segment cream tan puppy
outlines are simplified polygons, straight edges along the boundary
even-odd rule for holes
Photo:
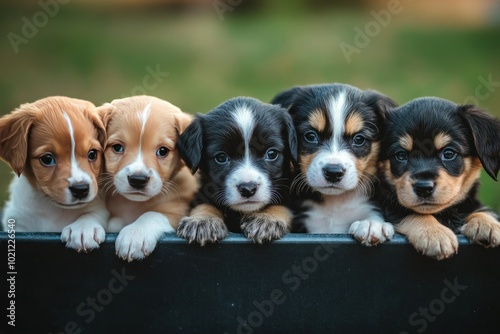
[[[98,196],[98,178],[101,171],[103,156],[103,148],[106,139],[105,130],[93,104],[87,101],[58,96],[53,96],[22,105],[14,111],[0,119],[0,159],[9,164],[16,174],[10,186],[10,197],[5,208],[2,224],[5,231],[9,220],[15,220],[15,230],[21,232],[62,232],[61,239],[68,248],[86,251],[96,248],[104,241],[108,214],[103,199]]]
[[[120,232],[116,241],[116,252],[119,257],[127,260],[142,259],[152,252],[161,236],[167,232],[174,232],[181,217],[187,215],[190,203],[197,188],[196,179],[184,165],[175,147],[176,142],[180,134],[190,124],[192,117],[166,101],[151,96],[135,96],[127,98],[115,100],[100,107],[99,112],[107,130],[108,138],[105,151],[105,169],[104,186],[107,207],[111,214],[108,232]]]

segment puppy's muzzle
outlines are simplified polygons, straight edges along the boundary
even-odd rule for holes
[[[89,193],[89,189],[90,187],[88,183],[83,182],[79,182],[73,184],[69,186],[69,189],[74,198],[78,199],[79,200],[84,199]]]
[[[257,183],[253,182],[244,182],[237,185],[237,188],[242,197],[248,198],[252,197],[257,191],[259,186]]]
[[[342,165],[338,164],[327,164],[322,168],[323,175],[328,182],[333,183],[339,182],[343,177],[345,173],[345,169]]]
[[[143,189],[147,184],[149,180],[149,177],[145,175],[141,174],[134,174],[129,176],[128,177],[128,182],[130,186],[136,189]]]
[[[428,180],[424,181],[418,181],[413,184],[413,189],[416,195],[422,198],[427,198],[431,196],[433,194],[435,186],[433,181],[429,181]]]

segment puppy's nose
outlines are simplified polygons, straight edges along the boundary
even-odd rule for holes
[[[345,168],[339,164],[328,164],[323,167],[322,171],[324,176],[327,181],[333,183],[338,182],[341,180],[345,173]]]
[[[89,184],[81,182],[79,183],[75,183],[68,187],[73,196],[77,199],[82,199],[86,197],[88,195],[89,191]]]
[[[242,196],[248,198],[252,197],[256,192],[258,188],[258,187],[257,183],[253,182],[245,182],[243,183],[242,183],[237,186],[238,190],[241,195]]]
[[[129,185],[136,189],[140,189],[144,188],[147,184],[149,180],[149,177],[145,175],[139,174],[135,174],[128,176],[128,181]]]
[[[414,191],[416,195],[423,198],[427,198],[431,196],[433,192],[434,188],[434,182],[432,181],[417,181],[413,186]]]

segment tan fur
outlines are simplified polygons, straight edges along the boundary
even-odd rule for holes
[[[363,118],[362,117],[358,112],[355,112],[350,114],[347,118],[345,122],[345,133],[348,135],[353,135],[362,130],[364,126]]]
[[[411,152],[413,149],[413,138],[409,135],[407,134],[405,135],[399,139],[399,143],[402,148],[409,152]]]
[[[447,135],[449,134],[442,133],[438,133],[434,138],[434,145],[437,151],[438,150],[439,151],[440,150],[447,146],[452,140],[451,136]]]
[[[317,152],[307,155],[300,155],[299,158],[299,162],[300,168],[303,173],[306,173],[310,166],[312,162],[316,157],[318,153],[319,152]]]
[[[456,236],[451,229],[448,228],[439,223],[432,215],[420,215],[414,214],[406,217],[398,224],[396,226],[396,231],[406,236],[411,244],[420,252],[427,256],[434,257],[439,260],[447,258],[458,252],[458,241]]]
[[[325,130],[327,125],[327,119],[325,114],[323,111],[318,109],[319,110],[315,110],[310,114],[309,118],[309,122],[311,126],[319,132],[321,132]]]
[[[57,96],[42,99],[32,103],[24,104],[10,114],[0,119],[0,158],[7,162],[18,175],[24,174],[32,186],[40,190],[56,202],[61,204],[65,202],[65,190],[69,187],[68,179],[71,175],[71,139],[67,123],[63,116],[63,111],[67,114],[73,124],[76,147],[75,154],[79,167],[85,172],[92,176],[93,186],[97,189],[97,181],[101,170],[103,146],[106,139],[105,129],[96,112],[95,106],[87,101]],[[38,159],[47,152],[53,154],[57,163],[57,167],[47,167],[42,165]],[[92,149],[98,150],[98,158],[93,162],[88,161],[87,153]]]
[[[451,176],[443,169],[439,169],[435,184],[435,188],[432,205],[421,205],[418,197],[413,191],[413,181],[408,173],[403,174],[400,178],[395,178],[390,171],[390,168],[386,167],[385,172],[386,178],[390,183],[395,185],[399,201],[404,206],[420,214],[431,214],[439,212],[448,207],[463,200],[479,177],[481,168],[481,161],[477,158],[466,157],[464,160],[464,170],[462,174],[457,177]],[[388,161],[386,165],[391,165]]]
[[[137,96],[129,98],[121,99],[105,104],[99,108],[99,113],[107,128],[108,138],[105,152],[107,177],[112,178],[122,169],[136,160],[139,153],[139,146],[142,124],[140,120],[141,111],[151,102],[150,114],[145,126],[141,142],[143,162],[147,167],[156,170],[164,184],[170,182],[166,191],[145,201],[135,202],[118,195],[114,195],[111,188],[107,196],[107,205],[111,213],[111,217],[119,216],[131,223],[135,221],[140,215],[148,211],[157,212],[165,215],[173,227],[177,227],[179,220],[187,214],[189,205],[197,188],[197,182],[182,161],[175,147],[175,143],[179,136],[189,124],[193,118],[189,115],[182,113],[180,109],[164,100],[148,96]],[[165,158],[157,157],[155,153],[158,148],[163,146],[167,147],[170,152]],[[116,154],[112,148],[116,143],[125,146],[125,154]]]
[[[293,216],[289,209],[280,205],[274,205],[268,207],[261,211],[248,214],[242,217],[241,226],[244,235],[248,238],[259,244],[266,243],[274,240],[279,239],[289,231],[291,225],[291,221]]]
[[[478,213],[473,213],[466,217],[465,222],[466,222],[462,228],[462,233],[467,237],[474,242],[481,244],[487,247],[497,247],[500,243],[500,224],[497,219],[487,212],[476,212]]]
[[[372,145],[370,154],[362,158],[356,159],[356,168],[359,173],[366,176],[371,176],[376,175],[377,171],[378,158],[379,150],[380,145],[379,142],[373,142]]]
[[[222,212],[217,208],[209,204],[202,204],[197,206],[191,210],[190,215],[194,217],[216,217],[222,219],[224,217]]]

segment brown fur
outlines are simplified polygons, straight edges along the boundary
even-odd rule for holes
[[[309,122],[311,126],[319,132],[321,132],[325,130],[327,125],[327,119],[324,112],[321,110],[314,110],[309,116]]]
[[[437,151],[438,150],[439,151],[440,150],[447,146],[452,140],[452,138],[448,135],[444,133],[438,133],[434,138],[434,145]]]
[[[274,205],[268,207],[262,211],[245,215],[242,219],[241,227],[244,234],[247,238],[251,239],[258,244],[262,244],[280,238],[289,231],[293,215],[290,210],[283,206]]]
[[[364,126],[363,118],[361,116],[358,112],[354,112],[349,115],[345,121],[345,133],[348,135],[353,135],[362,130]]]
[[[491,213],[485,212],[477,212],[471,214],[466,218],[466,222],[462,229],[462,233],[471,240],[475,242],[483,245],[486,247],[495,247],[499,245],[500,241],[500,224],[495,217],[493,217]]]

